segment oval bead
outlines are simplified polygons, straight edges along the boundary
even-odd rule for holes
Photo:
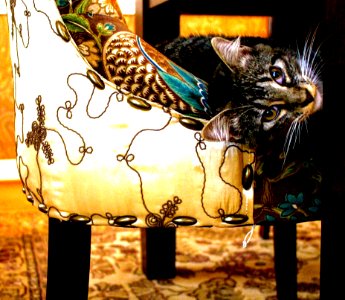
[[[61,217],[66,218],[67,218],[71,215],[70,214],[69,212],[61,211],[59,213]]]
[[[134,216],[126,215],[124,216],[120,216],[115,218],[114,222],[116,225],[123,226],[127,226],[131,225],[137,221],[137,218]]]
[[[152,106],[144,100],[137,98],[131,97],[126,101],[134,108],[139,109],[144,111],[148,111],[151,110]]]
[[[201,130],[204,126],[203,123],[197,120],[191,118],[185,117],[181,117],[179,120],[180,124],[189,129],[197,131]]]
[[[89,217],[80,215],[73,215],[68,219],[71,221],[79,222],[83,223],[87,223],[91,221],[91,219]]]
[[[248,216],[247,215],[239,214],[230,214],[228,215],[224,215],[222,218],[222,222],[229,224],[240,224],[246,222],[248,220]]]
[[[70,37],[71,38],[69,33],[65,25],[65,24],[58,20],[57,22],[56,20],[56,28],[59,35],[63,40],[67,42],[70,41]]]
[[[254,176],[254,172],[252,166],[248,164],[243,168],[242,175],[242,185],[244,189],[249,190],[251,187],[253,182]]]
[[[105,85],[103,81],[97,73],[91,70],[88,70],[87,72],[87,76],[90,81],[98,88],[102,90],[105,88]]]
[[[33,203],[34,201],[32,196],[31,195],[27,195],[27,201],[30,201],[28,202]]]
[[[48,209],[46,205],[42,203],[41,202],[38,206],[38,208],[41,212],[46,213],[48,212]]]
[[[183,216],[179,216],[181,217],[175,217],[172,221],[175,225],[184,226],[191,226],[197,223],[197,219],[196,219],[193,217]]]

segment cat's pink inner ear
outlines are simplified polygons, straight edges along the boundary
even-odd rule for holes
[[[210,122],[206,124],[201,133],[201,134],[203,138],[204,139],[208,141],[222,141],[222,137],[219,135],[219,131],[217,130],[217,126],[215,126],[214,122],[210,121]]]
[[[204,139],[210,141],[230,141],[231,137],[230,130],[231,132],[231,126],[225,114],[225,110],[214,117],[206,124],[202,130],[201,134]]]
[[[221,59],[231,70],[235,67],[240,67],[245,68],[246,64],[251,52],[251,48],[247,46],[241,45],[241,41],[239,37],[233,40],[228,40],[221,37],[216,37],[211,39],[211,43],[213,48],[217,54]]]

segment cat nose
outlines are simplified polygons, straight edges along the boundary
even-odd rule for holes
[[[306,109],[306,113],[309,115],[321,109],[322,105],[322,97],[321,92],[322,88],[319,89],[315,84],[311,83],[306,83],[300,86],[305,89],[306,97],[303,102],[302,106],[305,107],[302,109]]]
[[[304,105],[306,105],[314,101],[314,97],[312,93],[308,90],[306,88],[306,97],[304,101],[303,102]]]
[[[305,89],[306,93],[306,99],[308,100],[313,99],[311,100],[315,99],[315,98],[317,94],[317,86],[315,84],[309,83],[304,83],[306,84],[302,84],[301,87]]]

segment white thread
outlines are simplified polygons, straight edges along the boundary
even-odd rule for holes
[[[252,227],[249,232],[246,233],[248,234],[246,234],[242,243],[242,247],[245,248],[246,248],[248,244],[251,239],[254,232],[255,226],[257,225],[254,225],[256,224],[252,225]]]

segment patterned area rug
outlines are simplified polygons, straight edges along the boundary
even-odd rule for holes
[[[171,300],[194,299],[272,300],[276,298],[272,238],[265,240],[259,236],[259,227],[257,226],[247,248],[242,248],[242,242],[250,227],[228,229],[212,228],[178,228],[177,233],[177,277],[172,280],[147,280],[141,269],[140,252],[140,230],[127,228],[92,227],[92,248],[89,299],[97,300],[110,299],[167,299]],[[47,245],[47,217],[42,214],[34,211],[27,213],[18,213],[0,214],[0,299],[45,300]],[[319,299],[320,237],[320,222],[298,223],[298,299]]]

